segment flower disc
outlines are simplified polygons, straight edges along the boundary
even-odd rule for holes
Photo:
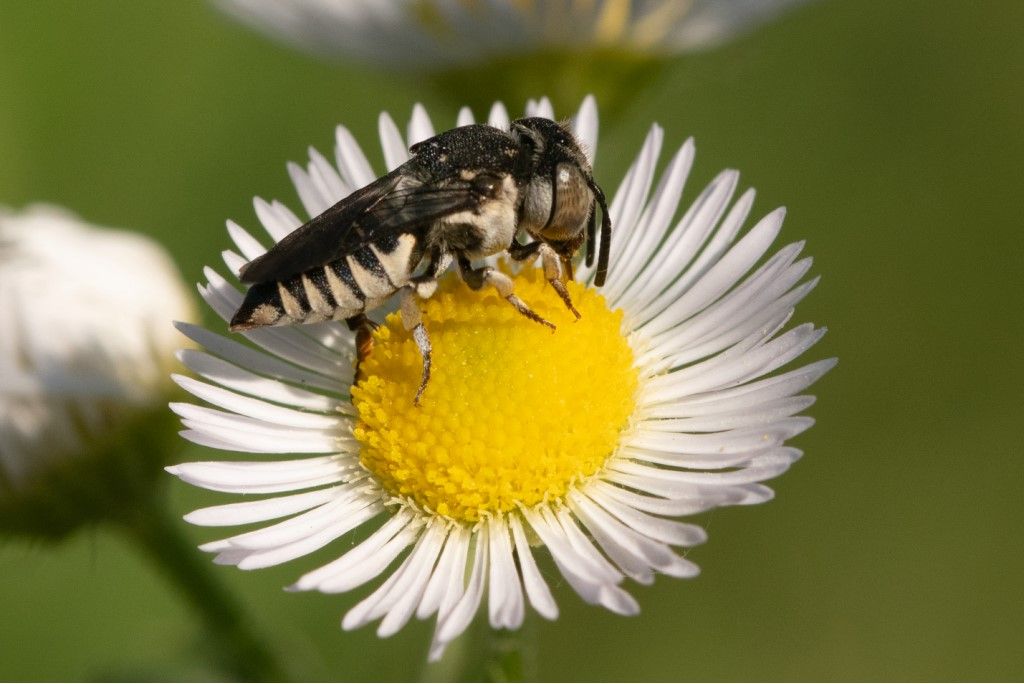
[[[391,314],[374,335],[375,347],[360,369],[362,377],[351,393],[360,419],[354,432],[361,445],[360,461],[394,496],[409,499],[426,510],[464,522],[563,497],[572,483],[595,474],[612,454],[634,408],[637,378],[632,351],[620,331],[622,312],[609,310],[602,296],[573,282],[566,284],[582,318],[576,321],[537,269],[527,269],[515,278],[517,294],[540,315],[558,326],[555,331],[523,316],[494,292],[475,293],[455,278],[445,278],[435,296],[423,304],[424,319],[432,344],[432,375],[419,407],[412,404],[421,378],[421,356],[397,314]]]

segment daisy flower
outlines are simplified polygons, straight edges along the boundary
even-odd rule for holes
[[[395,313],[386,316],[354,386],[352,335],[338,323],[258,329],[244,333],[250,344],[191,325],[178,327],[207,351],[185,350],[180,359],[201,378],[175,376],[182,387],[210,405],[174,404],[190,440],[213,448],[286,457],[182,464],[168,469],[185,481],[210,490],[257,497],[198,510],[185,517],[197,525],[258,527],[203,545],[218,562],[252,570],[298,559],[366,525],[374,531],[334,560],[301,576],[292,589],[343,593],[383,577],[383,581],[343,617],[346,631],[379,620],[378,635],[391,636],[413,618],[437,617],[430,658],[437,659],[484,605],[493,628],[516,629],[530,609],[551,620],[559,611],[542,567],[549,555],[560,576],[585,601],[627,616],[639,612],[626,580],[649,584],[660,574],[689,579],[699,572],[684,550],[706,541],[702,528],[677,518],[721,506],[757,504],[773,497],[763,482],[784,472],[802,453],[785,442],[813,424],[801,415],[814,398],[799,394],[835,364],[831,359],[775,374],[819,340],[825,331],[808,323],[785,330],[796,304],[816,285],[799,242],[766,256],[783,223],[781,208],[743,229],[755,198],[752,189],[737,195],[738,173],[724,170],[681,212],[680,199],[695,154],[692,140],[685,142],[658,174],[663,131],[655,124],[609,206],[614,227],[608,280],[600,291],[590,285],[594,270],[581,265],[568,287],[582,318],[576,323],[534,265],[516,274],[516,293],[557,326],[555,333],[521,316],[493,293],[473,292],[452,276],[422,308],[433,345],[433,376],[419,408],[411,402],[420,379],[420,355]],[[312,217],[377,176],[347,128],[338,127],[335,166],[313,149],[307,165],[287,167],[306,212]],[[389,169],[405,161],[408,146],[435,134],[426,112],[417,105],[404,138],[389,115],[380,115],[380,142]],[[237,310],[243,295],[229,280],[208,268],[202,296],[226,320]],[[272,240],[279,240],[302,223],[284,204],[255,199],[256,214]],[[230,273],[264,252],[264,243],[231,221],[227,228],[238,250],[223,253]],[[586,99],[570,125],[586,149],[596,150],[598,124],[594,100]],[[488,124],[507,128],[510,116],[500,104],[491,108]],[[528,116],[552,116],[550,104],[545,100],[527,105]],[[458,124],[473,120],[463,109]]]
[[[228,13],[256,29],[310,51],[407,68],[444,68],[525,53],[611,49],[633,54],[664,56],[712,47],[767,20],[803,0],[601,0],[597,1],[557,0],[547,2],[500,0],[218,0],[217,4]]]
[[[58,533],[74,526],[101,497],[98,489],[89,494],[84,483],[107,479],[96,468],[122,469],[109,461],[118,453],[111,443],[119,440],[139,417],[160,409],[175,388],[166,378],[175,365],[174,354],[181,341],[165,322],[194,316],[194,307],[187,288],[169,255],[155,242],[139,234],[93,227],[64,209],[38,204],[18,213],[0,207],[0,310],[5,318],[0,330],[0,511],[0,528]],[[147,458],[132,453],[133,471]],[[153,475],[167,461],[149,464]]]

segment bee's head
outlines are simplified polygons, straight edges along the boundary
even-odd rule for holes
[[[523,187],[521,227],[533,237],[551,245],[567,264],[586,239],[588,265],[593,262],[596,239],[595,199],[602,209],[602,229],[601,254],[595,279],[597,285],[603,284],[606,271],[611,226],[603,193],[594,180],[590,163],[580,145],[566,126],[545,118],[533,117],[513,121],[510,132],[519,147],[516,174]]]

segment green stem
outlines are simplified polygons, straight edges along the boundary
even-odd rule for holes
[[[211,565],[182,534],[181,525],[167,515],[154,496],[152,502],[119,519],[132,538],[139,542],[160,569],[202,617],[207,628],[215,641],[214,646],[233,676],[241,681],[281,681],[285,679],[283,670],[272,653],[252,629],[241,608],[213,574]]]
[[[523,636],[520,632],[508,632],[491,630],[488,639],[484,675],[487,682],[520,682],[527,681],[524,670],[524,662],[525,658]]]
[[[478,677],[484,681],[495,682],[520,682],[537,680],[537,655],[536,621],[528,614],[519,629],[514,631],[496,630],[485,625],[486,632],[482,657],[482,667]]]
[[[520,629],[516,631],[494,630],[488,625],[486,615],[479,615],[475,627],[450,644],[440,662],[427,664],[420,676],[420,682],[448,682],[453,681],[476,682],[511,682],[538,681],[536,621],[527,615]]]

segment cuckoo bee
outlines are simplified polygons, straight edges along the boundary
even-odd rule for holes
[[[412,333],[423,360],[421,380],[414,402],[418,404],[430,378],[431,344],[416,300],[430,297],[437,288],[437,278],[454,262],[469,288],[492,287],[525,317],[554,328],[515,294],[511,277],[490,266],[473,267],[473,261],[505,252],[518,262],[540,257],[546,278],[572,313],[579,317],[564,283],[572,274],[572,258],[586,241],[586,264],[591,265],[598,251],[595,285],[603,285],[607,271],[611,224],[604,194],[593,178],[591,166],[577,141],[565,126],[542,117],[515,120],[507,131],[486,125],[472,125],[455,128],[410,147],[411,159],[386,175],[349,195],[281,240],[276,246],[241,269],[240,279],[251,286],[230,324],[232,332],[268,326],[343,320],[356,332],[357,364],[369,351],[375,324],[365,315],[398,292],[403,326]],[[597,206],[601,211],[600,247],[597,251]]]

